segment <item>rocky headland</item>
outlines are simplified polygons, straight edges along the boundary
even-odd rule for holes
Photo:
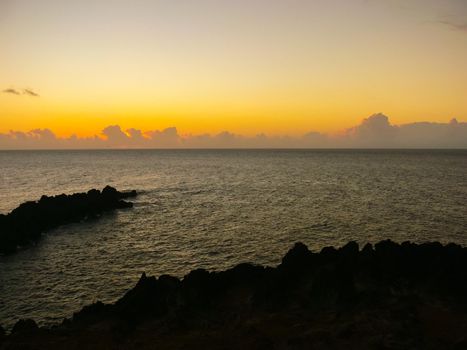
[[[42,196],[39,201],[30,201],[24,203],[6,215],[0,214],[0,254],[14,253],[18,247],[26,246],[35,243],[40,240],[42,233],[55,228],[61,225],[72,223],[100,216],[103,212],[118,209],[129,208],[134,205],[130,202],[124,201],[124,199],[137,196],[136,190],[125,192],[120,192],[111,186],[107,186],[101,191],[93,189],[85,193],[77,193],[70,195],[63,194],[55,196]]]
[[[33,320],[19,320],[8,336],[0,329],[0,349],[339,349],[447,349],[467,349],[467,249],[454,244],[443,245],[439,243],[414,244],[409,242],[398,244],[387,240],[373,245],[365,245],[362,250],[354,241],[338,249],[328,247],[317,253],[310,252],[305,245],[298,243],[284,256],[280,265],[274,268],[247,264],[241,264],[226,271],[210,272],[200,269],[192,271],[182,279],[164,275],[157,278],[142,275],[136,286],[113,304],[95,303],[85,307],[61,324],[51,328],[39,328]]]

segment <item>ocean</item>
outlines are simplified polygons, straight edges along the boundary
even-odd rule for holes
[[[340,246],[353,239],[361,244],[387,239],[420,242],[430,241],[453,242],[467,246],[467,150],[103,150],[99,151],[0,151],[0,213],[6,214],[24,201],[38,199],[43,195],[80,192],[111,185],[120,190],[136,189],[140,194],[134,201],[134,208],[106,214],[97,220],[63,226],[47,233],[37,245],[7,256],[0,256],[0,324],[8,330],[19,318],[32,318],[42,325],[52,325],[71,315],[85,305],[96,301],[113,302],[135,284],[143,271],[150,275],[172,274],[181,277],[196,267],[220,271],[243,261],[274,266],[294,242],[301,241],[317,252],[325,246]]]

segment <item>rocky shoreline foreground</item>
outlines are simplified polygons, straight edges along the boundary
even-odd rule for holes
[[[407,242],[400,244],[388,240],[372,245],[366,244],[361,251],[354,241],[339,249],[328,247],[317,253],[311,253],[305,245],[298,243],[284,256],[280,265],[274,268],[243,264],[222,272],[210,272],[200,269],[192,271],[182,279],[164,275],[158,278],[142,275],[137,285],[115,303],[110,305],[99,302],[85,307],[63,323],[51,328],[38,328],[33,320],[19,320],[8,335],[0,330],[0,349],[258,349],[467,349],[467,249],[454,244],[427,243],[419,245]]]
[[[127,192],[120,192],[111,186],[107,186],[101,191],[93,189],[85,193],[77,193],[70,195],[63,194],[55,196],[42,196],[39,201],[30,201],[24,203],[6,215],[0,214],[0,254],[14,253],[18,248],[37,243],[40,239],[43,233],[62,225],[81,221],[87,219],[99,217],[104,212],[118,209],[131,208],[133,204],[122,199],[134,197],[138,194],[135,190]]]

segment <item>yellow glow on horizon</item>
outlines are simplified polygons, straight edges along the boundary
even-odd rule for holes
[[[37,98],[0,93],[0,133],[16,130],[25,131],[37,128],[48,128],[59,136],[95,136],[106,126],[118,124],[124,129],[158,130],[174,126],[183,134],[217,133],[227,131],[248,136],[263,133],[270,135],[302,135],[311,131],[334,133],[353,126],[372,113],[382,112],[389,116],[392,123],[401,124],[419,121],[446,122],[455,116],[460,121],[467,121],[467,56],[466,33],[426,20],[424,12],[383,8],[354,0],[330,2],[297,2],[292,5],[277,1],[253,0],[248,9],[240,3],[202,1],[197,4],[141,1],[141,8],[131,6],[130,2],[118,1],[110,8],[88,0],[78,3],[45,0],[40,4],[18,0],[4,22],[0,22],[0,46],[3,50],[0,68],[0,89],[31,87],[41,95]],[[27,26],[14,26],[24,20]],[[219,17],[209,15],[214,10]]]

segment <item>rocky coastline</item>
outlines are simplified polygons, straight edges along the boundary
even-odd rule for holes
[[[421,244],[406,242],[400,244],[387,240],[374,245],[367,244],[361,249],[354,241],[338,249],[329,246],[318,253],[311,252],[305,245],[298,243],[284,256],[278,267],[265,267],[244,263],[225,271],[211,272],[200,269],[191,272],[181,279],[166,275],[157,278],[142,275],[136,286],[113,304],[95,303],[84,308],[59,325],[51,328],[39,328],[33,320],[19,320],[7,336],[0,328],[0,349],[268,349],[467,349],[467,249],[454,244],[443,245],[437,242]]]
[[[40,239],[43,233],[62,225],[98,217],[104,212],[118,209],[131,208],[134,204],[123,200],[136,196],[137,192],[134,190],[127,192],[120,192],[111,186],[107,186],[101,191],[93,189],[85,193],[77,193],[70,195],[63,194],[55,196],[42,196],[39,201],[30,201],[24,203],[6,215],[0,214],[0,254],[5,254],[14,253],[20,247],[26,246],[37,243]]]

